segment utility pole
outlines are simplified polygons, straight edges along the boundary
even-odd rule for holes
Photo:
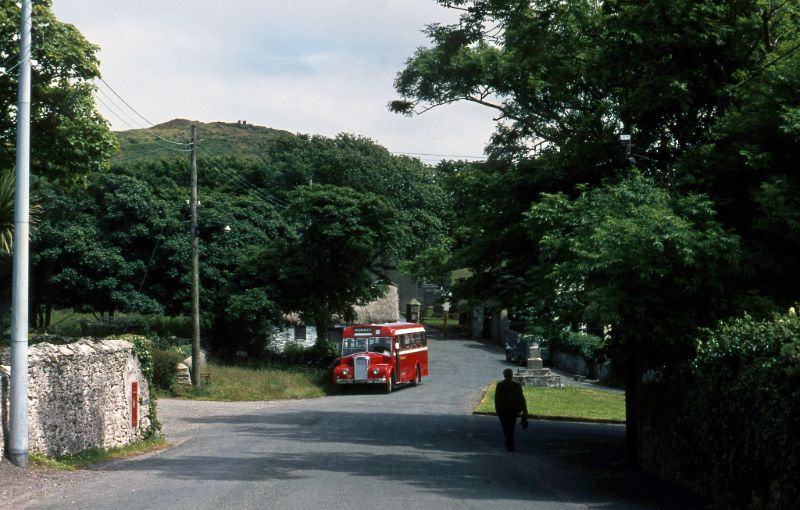
[[[193,386],[197,388],[201,387],[200,368],[200,321],[199,298],[199,255],[197,214],[198,196],[198,185],[196,156],[197,150],[196,125],[192,125],[190,129],[191,161],[191,196],[190,200],[191,222],[191,245],[192,267],[192,323],[193,327],[192,348],[192,366],[191,373]]]
[[[21,6],[20,37],[20,57],[18,91],[15,208],[13,240],[13,283],[12,300],[10,404],[9,457],[14,464],[25,469],[28,464],[28,315],[29,229],[30,119],[31,59],[31,0],[22,0]]]

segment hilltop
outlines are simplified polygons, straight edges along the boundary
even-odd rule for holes
[[[120,150],[114,157],[114,161],[165,159],[187,157],[190,125],[196,125],[201,154],[205,156],[222,156],[235,155],[239,158],[259,160],[267,149],[272,148],[278,138],[297,136],[287,131],[254,125],[243,121],[235,123],[217,122],[205,123],[182,119],[175,119],[149,128],[115,132],[120,144]]]

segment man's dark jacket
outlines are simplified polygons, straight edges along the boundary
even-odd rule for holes
[[[495,409],[498,416],[518,416],[522,411],[526,410],[526,403],[523,394],[521,385],[516,382],[508,380],[503,380],[498,383],[496,387],[495,400]]]

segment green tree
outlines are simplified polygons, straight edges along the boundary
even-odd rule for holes
[[[799,268],[788,260],[796,245],[795,182],[790,163],[798,148],[795,132],[798,6],[795,2],[660,0],[637,2],[474,0],[440,1],[463,12],[457,24],[428,26],[432,46],[417,50],[394,83],[401,98],[389,104],[393,111],[412,114],[457,101],[468,101],[496,110],[500,121],[489,147],[490,161],[462,172],[455,191],[470,191],[476,199],[459,202],[459,225],[452,230],[451,268],[470,268],[472,276],[455,289],[463,295],[505,304],[522,303],[547,318],[575,323],[595,314],[616,325],[610,310],[626,318],[615,327],[622,347],[616,355],[635,369],[639,362],[636,352],[649,346],[650,335],[641,318],[664,314],[658,288],[643,286],[641,261],[653,262],[664,279],[701,301],[708,315],[683,313],[660,325],[664,348],[654,350],[664,363],[677,362],[689,352],[669,338],[685,338],[694,328],[731,310],[731,300],[743,308],[786,303],[794,291]],[[692,265],[678,258],[650,259],[633,240],[644,242],[669,234],[708,262],[693,269],[713,277],[716,286],[697,286],[680,275]],[[627,176],[631,164],[653,179],[647,186],[666,192],[672,202],[651,212],[641,207],[640,197],[659,198],[640,186],[633,188]],[[582,219],[588,223],[582,230],[576,222],[562,235],[540,227],[527,232],[523,214],[531,207],[538,214],[551,213],[554,226]],[[622,216],[603,204],[599,197],[612,195],[615,183],[621,184],[615,195],[645,235],[625,231]],[[741,257],[722,258],[719,251],[732,232],[740,241]],[[583,206],[590,198],[614,220],[612,229]],[[558,273],[593,276],[589,282],[567,280],[556,294],[553,280]],[[705,212],[720,211],[714,222],[699,223],[689,204]],[[662,233],[644,219],[653,213],[675,231]],[[627,155],[617,140],[622,132],[633,135],[632,153]],[[579,241],[599,250],[581,253]],[[669,220],[671,216],[691,221],[682,226]],[[594,238],[603,238],[610,246],[592,245]],[[724,269],[740,260],[740,272]],[[594,224],[605,225],[607,233],[591,230]],[[554,239],[562,239],[561,252],[552,244]],[[610,249],[620,243],[626,250]]]
[[[796,93],[800,84],[800,55],[797,50],[800,44],[796,35],[780,37],[761,68],[740,76],[740,81],[729,89],[736,103],[719,116],[707,141],[692,148],[677,162],[676,181],[681,188],[691,188],[707,194],[715,203],[721,221],[743,237],[747,263],[740,276],[738,285],[753,297],[745,308],[752,314],[763,318],[770,315],[764,304],[776,303],[782,311],[796,302],[800,273],[793,254],[800,250],[800,181],[795,170],[800,156],[800,101]],[[800,28],[800,22],[795,22],[795,32]]]
[[[12,243],[14,227],[15,186],[16,180],[13,171],[4,171],[0,173],[0,254],[10,255],[12,252]]]
[[[283,193],[310,182],[351,188],[357,191],[371,193],[381,196],[394,206],[398,216],[397,229],[399,256],[407,259],[425,248],[431,241],[438,242],[445,231],[443,220],[446,204],[446,199],[439,172],[414,158],[392,155],[388,150],[369,139],[347,134],[341,134],[333,138],[318,136],[300,136],[288,135],[278,138],[275,143],[266,153],[265,158],[269,163],[261,172],[270,172],[274,180],[271,184],[266,175],[252,179],[257,183],[262,184],[268,189],[276,187]]]
[[[48,329],[52,307],[60,306],[111,314],[118,310],[147,312],[162,311],[164,307],[138,290],[147,260],[139,256],[124,236],[154,235],[140,219],[132,216],[130,211],[119,211],[121,202],[126,201],[142,206],[138,212],[143,215],[150,214],[160,208],[147,188],[131,178],[120,179],[114,175],[94,174],[88,178],[88,187],[65,189],[40,178],[38,184],[43,211],[42,219],[32,230],[31,271],[31,305],[34,312],[34,326],[41,330]]]
[[[260,275],[264,286],[274,289],[275,300],[284,312],[297,312],[304,321],[315,325],[322,343],[335,316],[345,320],[353,319],[353,305],[364,304],[384,293],[387,280],[384,273],[387,261],[396,256],[398,240],[395,234],[397,217],[394,209],[382,198],[370,193],[329,185],[315,185],[311,187],[298,187],[290,196],[290,204],[287,214],[288,222],[298,230],[262,249],[248,266],[251,274]]]
[[[33,14],[32,49],[31,133],[31,173],[56,179],[76,180],[91,172],[107,168],[109,159],[116,146],[116,140],[94,106],[92,80],[100,76],[96,54],[99,49],[87,41],[74,26],[59,21],[52,13],[50,0],[35,2]],[[0,144],[7,149],[0,153],[0,168],[13,168],[16,155],[7,147],[14,147],[16,136],[16,110],[18,69],[14,65],[19,58],[18,37],[20,13],[17,2],[3,2],[0,13],[0,55],[4,60],[4,71],[0,76]]]
[[[554,321],[600,326],[611,325],[610,350],[625,369],[629,454],[635,455],[637,441],[639,386],[646,371],[679,366],[693,356],[697,326],[711,326],[718,317],[724,316],[734,307],[725,297],[726,286],[739,261],[740,245],[738,238],[726,232],[716,220],[712,203],[703,196],[675,196],[649,179],[635,175],[616,184],[584,191],[573,200],[562,194],[547,194],[526,214],[532,236],[540,240],[539,264],[532,268],[530,281],[540,283],[529,290],[529,302],[533,312],[545,324]]]
[[[348,317],[353,304],[378,294],[384,281],[383,271],[407,255],[421,251],[426,239],[441,237],[445,232],[441,218],[446,199],[438,171],[411,158],[394,156],[370,140],[342,134],[334,139],[280,134],[269,137],[259,158],[245,159],[219,154],[200,158],[201,306],[204,328],[215,352],[229,356],[242,349],[255,356],[261,354],[274,325],[283,322],[285,313],[299,313],[308,323],[317,324],[324,315],[323,332],[334,316]],[[147,251],[157,247],[142,292],[164,306],[168,314],[188,312],[188,241],[169,225],[163,233],[155,224],[185,220],[187,212],[173,204],[184,202],[187,185],[186,162],[178,159],[123,161],[114,167],[113,173],[132,177],[147,184],[155,195],[172,206],[146,220],[135,213],[139,209],[161,211],[157,206],[134,206],[140,199],[135,192],[115,191],[110,199],[121,201],[111,208],[114,217],[128,218],[125,228],[116,234],[115,242],[125,244],[138,260],[147,260]],[[335,246],[334,229],[347,233],[351,247],[350,265],[337,269],[335,257],[310,244],[309,227],[315,243],[324,247],[326,238]],[[334,296],[322,296],[321,284],[313,284],[311,275],[321,274],[309,270],[317,253],[333,261],[320,272],[330,275],[338,271],[353,278],[338,281],[325,277],[336,290]],[[332,218],[318,218],[313,205],[298,205],[308,198],[328,202],[320,210],[344,209]],[[294,288],[283,275],[304,276]],[[373,255],[361,254],[361,246],[375,243]],[[104,223],[103,230],[117,230],[117,220]],[[360,224],[351,226],[346,220],[351,211]],[[331,181],[334,190],[343,189],[341,198],[328,188]],[[312,194],[302,192],[313,179]],[[308,304],[307,293],[317,296]],[[322,228],[323,220],[334,226]]]
[[[569,182],[597,181],[597,176],[614,168],[597,164],[620,159],[615,143],[621,131],[633,134],[638,151],[658,161],[671,161],[678,153],[708,136],[708,128],[720,110],[731,104],[732,97],[725,87],[736,83],[742,74],[756,71],[766,60],[766,53],[772,49],[771,40],[786,37],[794,28],[788,3],[778,4],[749,0],[732,2],[651,0],[646,2],[599,2],[592,0],[519,2],[515,0],[439,0],[441,4],[465,11],[456,25],[430,25],[426,31],[434,45],[419,49],[399,74],[394,85],[402,97],[389,105],[393,111],[410,114],[457,101],[468,101],[494,109],[505,122],[499,124],[493,143],[496,156],[529,155],[539,150],[558,150],[563,169],[570,169]]]

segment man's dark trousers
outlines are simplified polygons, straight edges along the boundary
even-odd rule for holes
[[[515,428],[517,416],[516,414],[504,414],[498,416],[500,420],[505,438],[505,445],[508,451],[514,451],[515,447]]]

